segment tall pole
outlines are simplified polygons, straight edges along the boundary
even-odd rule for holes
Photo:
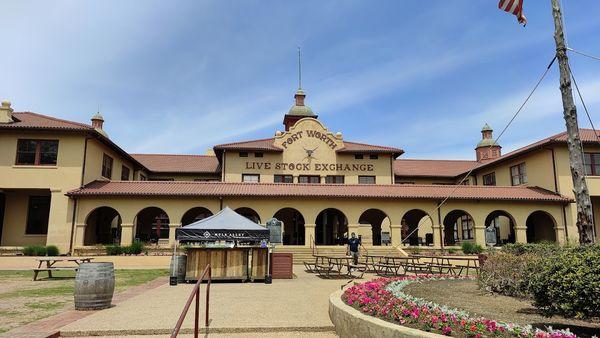
[[[563,107],[563,111],[568,137],[568,144],[570,164],[575,197],[577,208],[577,226],[579,234],[579,242],[582,244],[591,243],[593,239],[593,218],[591,201],[585,178],[585,173],[583,163],[583,151],[579,132],[576,107],[574,103],[571,84],[571,75],[568,61],[567,50],[564,35],[561,8],[558,0],[551,0],[555,29],[554,37],[556,44],[556,56],[559,64],[560,76],[560,85]]]

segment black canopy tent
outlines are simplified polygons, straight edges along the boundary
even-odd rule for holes
[[[269,241],[269,230],[261,225],[255,223],[234,211],[228,207],[226,207],[214,215],[182,227],[176,230],[176,239],[182,242],[222,241],[259,242],[263,240]]]

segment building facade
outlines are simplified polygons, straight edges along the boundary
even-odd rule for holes
[[[284,222],[283,246],[340,245],[351,231],[360,234],[366,245],[403,245],[454,246],[463,241],[473,241],[484,245],[486,227],[496,228],[497,243],[548,241],[564,242],[578,239],[565,133],[555,135],[503,155],[488,125],[484,127],[473,161],[402,159],[403,150],[395,147],[373,145],[350,141],[342,133],[330,131],[305,103],[305,93],[299,89],[295,95],[295,103],[284,117],[283,130],[263,139],[217,145],[209,155],[130,154],[118,146],[103,130],[103,117],[96,113],[89,125],[29,112],[14,112],[8,100],[1,103],[0,112],[0,245],[5,248],[36,244],[57,245],[63,253],[90,246],[141,241],[167,246],[174,244],[174,229],[215,213],[226,205],[262,225],[272,217]],[[600,151],[592,131],[581,130],[586,154],[586,172],[595,214],[600,213]]]

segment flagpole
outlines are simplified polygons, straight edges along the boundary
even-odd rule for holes
[[[567,139],[569,154],[570,166],[577,209],[577,219],[576,223],[579,234],[579,240],[580,244],[592,243],[593,239],[593,217],[591,201],[585,178],[584,163],[584,156],[579,131],[576,106],[574,102],[571,84],[571,75],[568,60],[566,43],[565,43],[563,23],[559,0],[551,0],[555,29],[554,37],[556,45],[556,56],[558,61],[560,73],[560,85],[563,107],[563,113],[566,125],[568,138]]]

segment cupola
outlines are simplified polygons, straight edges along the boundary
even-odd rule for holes
[[[3,100],[1,103],[0,108],[0,123],[1,123],[5,124],[14,122],[13,118],[12,117],[13,110],[11,107],[11,102],[7,100]]]
[[[92,126],[93,128],[104,136],[107,137],[108,137],[107,133],[103,130],[104,117],[98,112],[91,118]]]
[[[487,162],[495,159],[501,156],[501,147],[493,138],[493,129],[486,123],[483,127],[481,131],[482,135],[482,139],[477,145],[475,149],[476,151],[476,157],[478,162]]]
[[[300,87],[296,92],[294,96],[295,100],[295,104],[290,109],[284,118],[283,123],[287,132],[299,119],[308,117],[313,118],[317,118],[317,115],[315,115],[310,107],[305,105],[305,100],[306,94]]]

